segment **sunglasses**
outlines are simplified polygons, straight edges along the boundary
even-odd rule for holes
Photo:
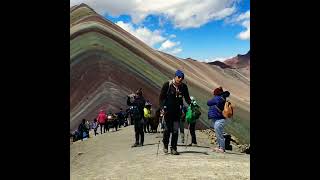
[[[180,79],[183,79],[183,77],[181,76],[176,76]]]

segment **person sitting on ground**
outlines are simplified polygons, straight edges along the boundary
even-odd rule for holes
[[[83,139],[88,137],[87,131],[88,133],[89,129],[88,131],[86,124],[86,120],[84,119],[83,119],[78,128],[78,130],[80,134],[81,141],[83,141]]]

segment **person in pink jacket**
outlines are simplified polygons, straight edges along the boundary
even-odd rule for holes
[[[106,129],[105,126],[106,115],[104,111],[102,110],[101,109],[97,117],[97,120],[100,126],[100,130],[102,135],[102,129],[103,127],[104,133],[106,132],[105,129]]]

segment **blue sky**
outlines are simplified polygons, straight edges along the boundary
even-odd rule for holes
[[[166,52],[181,58],[192,58],[201,61],[206,61],[221,60],[235,56],[238,54],[246,54],[250,49],[250,0],[197,0],[193,1],[183,0],[173,0],[169,1],[155,0],[126,0],[110,2],[106,2],[101,0],[70,0],[70,6],[81,3],[86,3],[96,11],[129,32],[155,49]]]

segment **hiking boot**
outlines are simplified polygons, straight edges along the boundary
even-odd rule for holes
[[[197,147],[198,145],[194,143],[190,143],[189,145],[188,143],[188,146],[192,146]]]
[[[139,145],[140,144],[136,143],[135,144],[130,147],[138,147]]]
[[[163,148],[163,152],[166,154],[168,154],[168,148]]]
[[[171,148],[171,154],[174,155],[179,155],[179,152],[178,154],[177,150]]]

